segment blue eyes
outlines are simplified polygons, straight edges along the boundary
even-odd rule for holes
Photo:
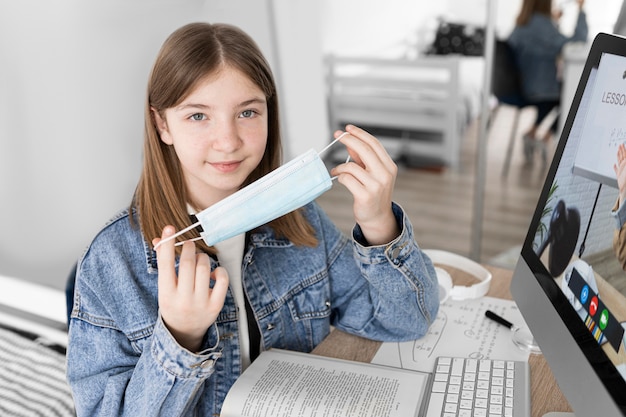
[[[202,113],[195,113],[190,116],[189,117],[190,120],[195,121],[203,121],[208,119],[207,115]],[[248,109],[250,110],[245,110],[240,113],[239,116],[241,118],[251,118],[253,117],[258,113],[254,110],[252,110]]]

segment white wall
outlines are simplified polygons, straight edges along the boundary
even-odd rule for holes
[[[289,75],[279,81],[282,88],[293,91],[282,96],[284,123],[290,140],[297,142],[286,147],[290,154],[326,143],[328,134],[323,101],[322,76],[318,67],[319,41],[315,36],[318,25],[310,2],[223,0],[110,0],[98,2],[79,0],[3,0],[0,6],[0,190],[0,274],[41,282],[61,288],[73,263],[103,223],[118,210],[129,205],[140,172],[142,152],[143,108],[147,76],[160,45],[174,29],[190,21],[228,22],[240,26],[255,38],[276,72]],[[269,16],[272,10],[288,11],[290,15]],[[284,39],[278,41],[272,37],[279,28]],[[302,56],[302,50],[310,50],[314,54]],[[290,36],[296,30],[307,36]]]
[[[196,17],[204,4],[199,0],[172,1],[130,2],[119,0],[103,2],[86,2],[78,0],[2,2],[0,6],[0,48],[2,59],[0,67],[0,196],[0,273],[60,285],[92,235],[115,211],[129,204],[140,170],[143,108],[146,81],[150,66],[164,37],[176,27]]]

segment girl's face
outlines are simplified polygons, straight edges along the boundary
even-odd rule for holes
[[[268,130],[267,102],[262,90],[241,72],[231,67],[226,66],[217,72],[206,77],[178,106],[166,109],[162,118],[154,111],[155,120],[163,142],[174,147],[182,168],[184,178],[190,194],[191,202],[201,210],[236,192],[245,180],[260,162],[265,152]]]

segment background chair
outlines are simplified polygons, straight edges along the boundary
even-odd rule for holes
[[[500,106],[505,105],[511,106],[516,108],[503,167],[502,176],[505,177],[508,175],[515,139],[518,128],[521,110],[530,105],[524,98],[521,89],[521,82],[519,72],[513,51],[506,40],[502,40],[496,39],[494,50],[494,60],[493,65],[491,91],[498,101],[498,105],[494,111],[493,117],[494,119]]]

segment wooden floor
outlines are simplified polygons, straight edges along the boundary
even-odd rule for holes
[[[467,128],[462,144],[462,163],[458,170],[450,169],[436,170],[410,167],[398,162],[399,169],[394,198],[406,211],[414,227],[417,242],[423,248],[448,250],[465,256],[471,255],[473,213],[479,121]],[[512,108],[502,107],[493,120],[488,137],[486,178],[481,246],[479,252],[481,262],[512,268],[517,260],[518,249],[522,244],[546,175],[547,168],[538,157],[532,165],[525,165],[521,147],[521,133],[517,134],[510,170],[505,179],[502,174],[503,165],[514,113]],[[320,197],[318,201],[340,228],[349,233],[353,225],[351,194],[341,184],[335,184],[332,189]],[[533,110],[527,110],[521,114],[519,132],[524,131],[534,118]],[[554,147],[553,142],[548,159],[549,164]]]

